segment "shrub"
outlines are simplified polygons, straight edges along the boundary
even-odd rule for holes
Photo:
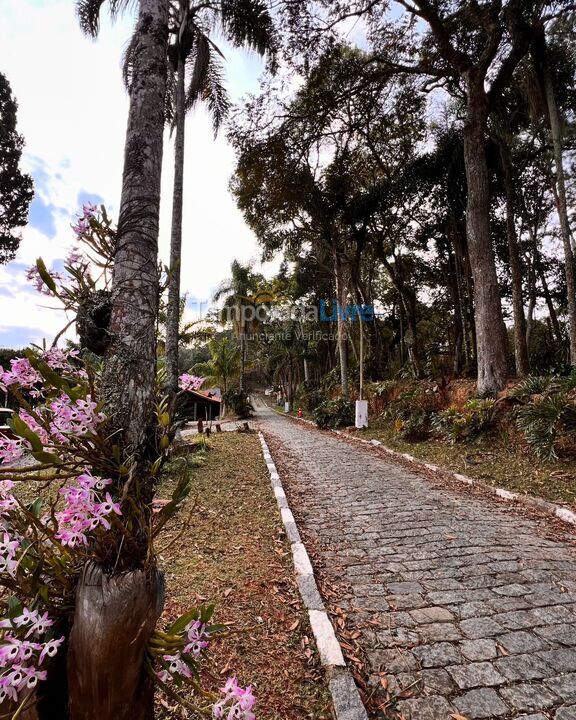
[[[430,414],[423,410],[410,411],[406,409],[398,413],[394,421],[394,427],[397,433],[405,440],[412,442],[422,441],[428,437],[430,430]]]
[[[494,422],[495,410],[495,402],[491,399],[469,399],[461,409],[454,405],[434,415],[432,419],[432,426],[440,435],[455,442],[476,437],[490,428]]]
[[[334,400],[327,400],[322,403],[314,410],[313,415],[317,426],[321,428],[335,428],[349,426],[354,424],[355,417],[354,412],[354,406],[352,402],[342,397]]]
[[[297,404],[308,412],[312,412],[327,399],[325,392],[318,388],[310,381],[305,381],[301,383],[298,394]]]
[[[516,423],[519,430],[523,433],[526,440],[540,459],[550,462],[557,459],[555,444],[560,433],[574,433],[576,429],[576,405],[563,391],[535,399],[517,410]]]
[[[428,435],[430,430],[430,416],[437,407],[437,398],[433,390],[418,382],[414,387],[404,391],[395,399],[389,402],[383,413],[384,419],[392,420],[396,432],[400,434],[403,439],[413,442],[425,439]]]
[[[251,417],[254,411],[254,408],[251,403],[248,395],[245,390],[234,388],[228,390],[224,393],[223,398],[226,408],[230,409],[237,417],[243,419]]]

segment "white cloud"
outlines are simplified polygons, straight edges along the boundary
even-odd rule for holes
[[[69,226],[77,205],[78,192],[84,191],[102,196],[111,214],[116,215],[119,201],[125,127],[128,105],[120,74],[121,55],[134,23],[131,18],[124,18],[113,25],[105,18],[97,41],[83,37],[78,27],[72,0],[14,0],[0,4],[0,71],[6,75],[19,102],[18,126],[26,141],[24,164],[28,171],[43,174],[36,191],[52,209],[57,232],[53,239],[30,226],[25,228],[16,263],[0,269],[0,287],[11,291],[13,302],[0,295],[0,346],[5,328],[31,328],[30,337],[37,339],[37,329],[45,330],[48,339],[63,323],[42,305],[44,300],[26,290],[22,264],[31,264],[39,254],[49,263],[63,256],[72,239]],[[234,164],[233,152],[223,135],[214,141],[210,120],[202,108],[188,118],[187,133],[182,289],[199,298],[207,298],[227,273],[232,259],[255,260],[260,255],[254,238],[226,189]],[[234,99],[257,89],[257,76],[264,65],[258,58],[226,47],[230,91]],[[172,143],[165,145],[160,247],[163,262],[167,262],[171,213]]]

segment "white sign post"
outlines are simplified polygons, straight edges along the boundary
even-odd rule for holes
[[[355,404],[355,427],[359,429],[368,428],[368,400],[357,400]]]

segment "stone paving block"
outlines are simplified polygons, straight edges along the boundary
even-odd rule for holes
[[[382,650],[374,650],[370,652],[369,657],[371,668],[373,672],[378,672],[397,673],[415,670],[419,669],[419,663],[416,657],[411,651],[401,648]]]
[[[450,716],[452,712],[452,708],[445,698],[437,696],[430,696],[417,699],[413,699],[402,701],[398,703],[398,709],[407,720],[447,720]]]
[[[471,720],[480,720],[486,718],[499,717],[507,715],[510,712],[508,707],[494,690],[490,688],[484,688],[470,691],[456,698],[452,701],[460,713]]]
[[[576,649],[572,648],[557,648],[553,650],[543,651],[537,653],[541,658],[555,669],[559,673],[568,673],[576,671]]]
[[[420,662],[423,668],[445,667],[449,665],[460,663],[461,659],[460,653],[457,647],[447,642],[440,642],[429,645],[424,645],[414,648],[413,652]]]
[[[521,585],[516,583],[493,588],[493,592],[499,595],[507,596],[512,597],[516,597],[528,594],[530,591],[530,587],[525,585]]]
[[[557,605],[555,606],[535,608],[532,612],[533,616],[538,620],[537,624],[545,624],[568,623],[576,621],[576,616],[563,605]]]
[[[495,641],[491,639],[478,639],[474,640],[466,640],[460,643],[460,649],[463,656],[471,661],[481,661],[495,659],[498,655],[498,649]]]
[[[555,720],[576,720],[576,705],[572,705],[568,706],[565,705],[557,709],[557,710],[554,716]]]
[[[462,639],[462,634],[458,627],[451,623],[431,623],[423,625],[419,628],[419,632],[424,642],[454,641]]]
[[[545,678],[554,675],[554,670],[546,663],[542,659],[535,655],[514,655],[496,660],[495,664],[499,671],[507,678],[512,681],[522,681]]]
[[[427,604],[422,595],[416,594],[401,594],[399,595],[386,595],[385,597],[386,601],[392,608],[400,610],[408,610],[425,607]]]
[[[479,618],[471,618],[460,622],[460,627],[464,635],[472,639],[487,638],[503,633],[503,627],[494,619],[490,617],[481,617]]]
[[[445,622],[450,622],[455,619],[454,615],[446,609],[441,607],[427,607],[411,611],[410,615],[413,621],[418,624]]]
[[[506,679],[497,671],[491,663],[487,662],[479,662],[460,665],[446,668],[455,682],[461,690],[471,689],[477,687],[487,687],[500,685],[505,683]]]
[[[435,591],[429,592],[428,596],[431,602],[436,605],[449,605],[462,603],[468,600],[464,590],[456,590],[454,591]]]
[[[513,654],[530,653],[547,647],[547,643],[531,632],[523,631],[517,631],[505,634],[498,637],[498,644],[504,648],[508,653]]]
[[[399,646],[402,647],[412,647],[420,644],[420,636],[417,632],[401,627],[390,630],[380,631],[375,634],[376,642],[380,647],[390,648]]]
[[[534,632],[549,642],[556,643],[567,646],[572,646],[576,645],[576,625],[558,624],[556,625],[535,627]]]
[[[519,684],[509,687],[504,687],[499,690],[501,695],[516,711],[526,711],[545,710],[555,705],[559,698],[552,692],[541,684]]]
[[[387,592],[392,595],[413,594],[420,594],[423,592],[423,588],[421,584],[416,582],[395,582],[393,583],[387,583],[386,586]]]
[[[498,613],[493,616],[494,620],[500,623],[505,628],[512,630],[519,630],[533,627],[539,624],[545,624],[545,622],[540,622],[535,616],[533,610],[517,610],[503,613]]]
[[[565,702],[576,702],[576,673],[567,674],[545,680],[545,685],[548,687]]]
[[[430,694],[436,694],[444,696],[448,696],[454,692],[457,688],[447,671],[443,669],[424,669],[421,674],[422,682],[425,689],[431,691]]]
[[[488,602],[478,601],[473,601],[469,602],[466,602],[459,605],[451,605],[447,608],[456,615],[461,620],[486,616],[492,615],[494,611]]]

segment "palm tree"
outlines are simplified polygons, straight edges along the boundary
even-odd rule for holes
[[[269,300],[269,292],[261,293],[259,290],[265,280],[261,275],[253,273],[249,265],[243,265],[234,259],[231,266],[231,277],[223,282],[214,295],[214,301],[224,300],[224,307],[221,316],[224,321],[232,321],[235,333],[240,343],[240,389],[244,390],[245,380],[245,370],[248,336],[249,332],[254,332],[258,324],[259,308]]]
[[[251,49],[263,55],[273,47],[272,21],[263,0],[239,0],[228,2],[194,4],[188,0],[171,0],[171,29],[172,39],[168,48],[169,66],[167,101],[167,119],[176,133],[174,148],[174,176],[166,337],[167,388],[173,393],[177,391],[178,379],[178,337],[183,207],[185,132],[185,115],[201,101],[206,101],[212,119],[216,136],[228,112],[230,104],[223,80],[222,61],[225,57],[210,36],[213,28],[218,27],[223,38],[234,46]],[[130,85],[132,75],[133,51],[131,42],[125,56],[125,82]]]
[[[221,386],[222,392],[222,417],[225,413],[225,396],[228,389],[231,379],[238,375],[240,368],[240,347],[228,337],[222,337],[221,339],[213,338],[208,342],[208,348],[211,357],[208,361],[196,363],[191,369],[191,371],[205,378],[205,383],[212,386]]]
[[[131,457],[134,477],[149,477],[149,448],[153,448],[156,356],[156,330],[159,288],[157,267],[158,237],[169,21],[169,0],[139,0],[137,24],[131,41],[134,59],[125,149],[124,167],[112,286],[112,311],[109,329],[112,340],[106,358],[101,391],[109,420],[111,434],[115,433],[126,457]],[[146,646],[162,608],[162,582],[153,560],[147,564],[147,543],[133,544],[129,552],[121,541],[117,549],[116,565],[105,568],[90,562],[86,565],[77,586],[75,616],[69,641],[68,672],[70,719],[81,720],[97,717],[101,720],[148,720],[153,717],[153,681],[144,669]],[[94,38],[99,32],[99,15],[105,0],[78,0],[77,8],[81,29]],[[134,529],[134,537],[147,537],[150,521],[149,499],[153,488],[141,487],[141,517]],[[130,0],[108,0],[108,7],[114,17],[130,5]]]
[[[240,369],[240,351],[239,346],[228,337],[212,338],[208,344],[208,348],[211,358],[207,361],[196,363],[191,369],[191,371],[205,378],[205,383],[214,386],[221,386],[224,394],[229,388],[230,380],[236,376]]]

